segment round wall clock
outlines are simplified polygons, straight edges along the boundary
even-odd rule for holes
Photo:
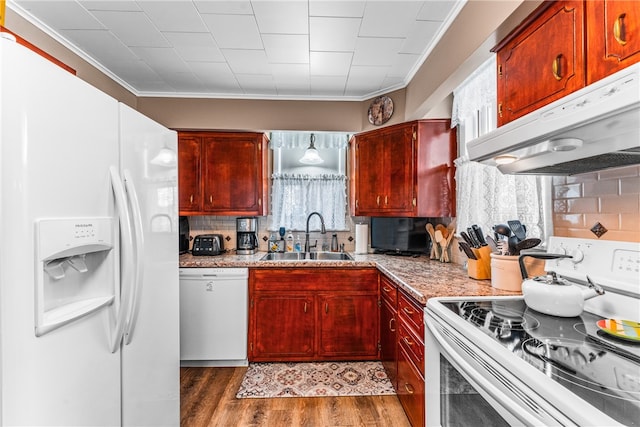
[[[393,102],[391,98],[387,96],[379,96],[373,100],[369,107],[368,112],[368,119],[371,124],[375,125],[379,125],[383,124],[388,121],[391,117],[393,113]]]

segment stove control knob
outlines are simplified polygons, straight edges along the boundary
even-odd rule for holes
[[[574,250],[569,254],[573,257],[569,260],[575,264],[577,264],[584,260],[584,253],[578,248]]]

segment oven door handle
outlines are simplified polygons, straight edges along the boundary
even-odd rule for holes
[[[526,410],[517,410],[520,408],[527,407],[534,411],[539,411],[541,408],[532,408],[530,404],[521,399],[527,399],[526,393],[520,392],[514,387],[510,387],[513,392],[521,395],[518,400],[512,399],[503,392],[480,375],[464,358],[456,357],[460,353],[455,351],[442,335],[438,329],[439,324],[435,321],[426,316],[425,321],[431,333],[436,340],[441,352],[445,354],[450,362],[466,375],[463,375],[474,384],[475,387],[482,390],[512,416],[521,421],[524,425],[533,426],[547,425],[544,420],[535,416]],[[507,386],[512,384],[505,378],[501,378],[489,369],[488,373],[493,376],[496,380]]]

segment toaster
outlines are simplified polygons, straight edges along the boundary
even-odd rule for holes
[[[218,255],[224,252],[223,236],[220,234],[205,234],[203,235],[197,235],[194,240],[192,248],[192,255],[197,256],[207,256]]]

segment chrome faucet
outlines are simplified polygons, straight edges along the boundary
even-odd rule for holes
[[[309,223],[310,219],[313,215],[317,215],[320,219],[321,223],[321,234],[326,234],[326,230],[324,220],[322,216],[319,212],[313,212],[308,215],[306,223],[305,237],[304,252],[306,253],[310,252],[311,247],[317,247],[317,240],[316,243],[312,246],[310,246],[309,239]]]

